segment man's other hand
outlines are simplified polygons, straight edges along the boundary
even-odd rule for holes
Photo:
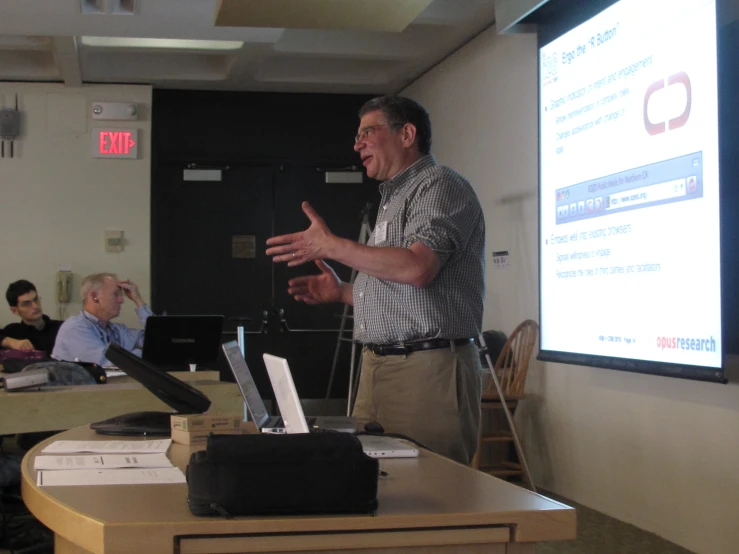
[[[322,273],[318,275],[304,276],[291,279],[288,283],[288,293],[292,295],[296,301],[300,301],[310,304],[317,304],[338,302],[342,302],[342,283],[331,267],[326,264],[322,259],[314,261]]]

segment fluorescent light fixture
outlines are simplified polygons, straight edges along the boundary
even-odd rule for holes
[[[165,49],[196,50],[238,50],[244,45],[243,41],[222,41],[200,40],[147,38],[111,37],[90,37],[84,36],[80,38],[84,46],[111,48],[132,48]]]

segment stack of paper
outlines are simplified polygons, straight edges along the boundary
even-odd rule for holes
[[[60,486],[177,483],[185,483],[185,476],[178,468],[174,467],[166,455],[172,439],[159,440],[72,441],[56,441],[45,448],[41,453],[52,454],[36,456],[33,467],[38,471],[36,483],[40,486]]]
[[[64,454],[69,453],[80,453],[84,452],[105,454],[128,453],[166,453],[172,443],[172,439],[161,439],[159,440],[121,440],[99,441],[55,441],[43,449],[42,453]]]

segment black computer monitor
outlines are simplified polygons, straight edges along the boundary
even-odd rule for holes
[[[205,394],[186,383],[170,375],[155,365],[140,358],[116,344],[109,344],[105,354],[107,358],[128,375],[140,383],[161,400],[180,414],[203,413],[210,407],[211,402]],[[100,434],[115,435],[170,435],[170,417],[174,413],[149,411],[126,414],[91,424],[91,428]]]
[[[188,364],[207,365],[215,366],[219,354],[224,320],[222,315],[171,315],[167,316],[150,316],[146,321],[142,359],[169,369],[186,369]]]

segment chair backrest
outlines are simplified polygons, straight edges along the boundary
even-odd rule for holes
[[[499,379],[500,385],[504,395],[523,395],[529,363],[538,335],[539,327],[535,321],[529,319],[524,321],[516,327],[507,340],[495,364],[494,370]],[[491,378],[483,394],[488,395],[498,395]]]

